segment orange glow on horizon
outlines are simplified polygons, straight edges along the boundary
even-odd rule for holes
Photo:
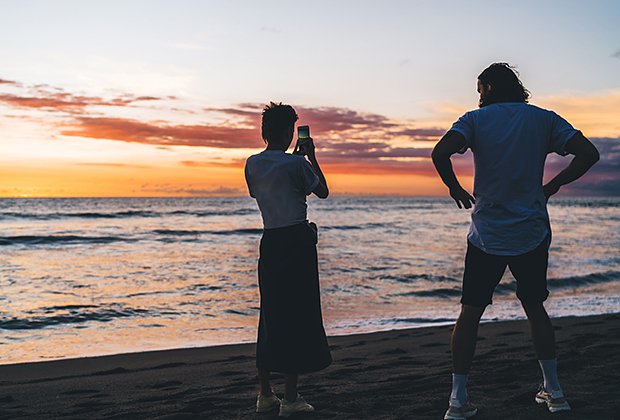
[[[28,166],[22,167],[4,165],[0,174],[0,197],[145,197],[160,196],[164,197],[183,196],[246,196],[247,192],[243,172],[243,165],[217,166],[204,166],[200,167],[184,165],[165,166],[113,165],[99,164],[79,165],[74,164],[49,166],[44,168]],[[438,176],[432,171],[421,170],[405,172],[401,168],[394,174],[385,169],[371,165],[358,164],[325,164],[324,169],[332,194],[388,195],[446,195],[446,190]],[[472,179],[470,175],[464,174],[459,176],[464,185],[471,185]]]
[[[246,103],[228,107],[201,107],[197,110],[176,108],[182,100],[171,96],[138,96],[128,93],[111,98],[76,94],[62,89],[41,85],[26,86],[19,82],[4,81],[6,93],[0,92],[0,124],[4,133],[0,149],[0,197],[108,197],[179,196],[243,196],[247,194],[243,172],[246,157],[260,151],[260,104]],[[446,190],[434,169],[429,157],[431,148],[455,119],[467,110],[461,104],[438,103],[434,118],[424,121],[396,120],[384,115],[366,113],[345,108],[295,106],[302,120],[312,126],[317,142],[317,153],[333,194],[406,195],[446,195]],[[547,96],[536,104],[556,111],[589,137],[607,137],[613,140],[620,137],[620,91],[615,90],[604,93],[576,96]],[[472,158],[454,158],[455,169],[464,186],[472,188]],[[614,162],[596,165],[602,171],[597,180],[615,179]]]

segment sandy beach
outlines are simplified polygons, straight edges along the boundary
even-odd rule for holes
[[[171,350],[0,366],[0,419],[275,419],[277,413],[256,415],[253,408],[256,392],[254,368],[254,344]],[[579,419],[615,419],[620,411],[620,390],[618,386],[620,325],[620,314],[554,319],[558,345],[560,377],[574,411],[550,416],[545,407],[534,404],[533,397],[541,377],[525,321],[485,323],[480,326],[478,349],[470,380],[470,396],[480,409],[477,419],[542,419],[546,418]],[[449,326],[443,326],[329,338],[334,358],[334,364],[324,371],[302,376],[300,391],[315,406],[316,413],[296,418],[321,419],[435,419],[443,417],[450,385]],[[283,391],[281,378],[274,374],[275,389],[280,395]]]

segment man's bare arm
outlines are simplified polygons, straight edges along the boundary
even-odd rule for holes
[[[559,191],[560,187],[574,181],[584,175],[599,159],[599,153],[595,146],[579,131],[566,143],[565,150],[570,154],[574,155],[574,157],[568,166],[554,177],[554,178],[542,187],[546,198],[548,199],[553,195]]]
[[[458,207],[468,209],[472,207],[472,203],[476,203],[474,199],[466,190],[462,188],[454,172],[451,162],[450,157],[466,146],[466,141],[464,137],[461,133],[454,131],[448,131],[436,145],[433,150],[431,155],[433,163],[443,182],[450,189],[450,195],[455,201]]]

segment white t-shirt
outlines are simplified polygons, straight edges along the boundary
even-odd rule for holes
[[[265,230],[269,229],[294,225],[307,221],[307,209],[306,198],[318,185],[319,179],[307,160],[303,156],[290,154],[277,150],[266,150],[258,154],[250,156],[246,161],[245,170],[245,176],[250,196],[256,199],[261,213]]]
[[[489,254],[502,255],[520,255],[535,249],[550,233],[549,218],[542,186],[544,166],[547,154],[553,152],[566,156],[564,148],[568,140],[578,133],[568,122],[555,113],[529,104],[511,102],[493,104],[466,113],[453,124],[451,130],[461,133],[466,138],[466,147],[459,153],[464,153],[468,147],[473,151],[475,168],[474,191],[476,202],[471,215],[472,220],[468,237],[471,243]]]

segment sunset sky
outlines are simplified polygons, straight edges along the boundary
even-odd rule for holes
[[[532,92],[532,104],[552,109],[570,121],[598,146],[603,158],[587,177],[565,190],[565,194],[620,195],[620,3],[616,1],[473,1],[260,1],[0,1],[0,197],[147,196],[245,195],[242,167],[246,157],[263,149],[259,128],[261,107],[270,100],[288,102],[297,109],[301,124],[309,124],[332,191],[337,194],[441,195],[446,193],[429,160],[430,149],[461,114],[477,107],[476,76],[490,63],[503,60],[516,66],[526,87]],[[454,163],[466,186],[471,184],[471,154],[466,154]],[[549,158],[548,177],[569,163],[569,158]]]

